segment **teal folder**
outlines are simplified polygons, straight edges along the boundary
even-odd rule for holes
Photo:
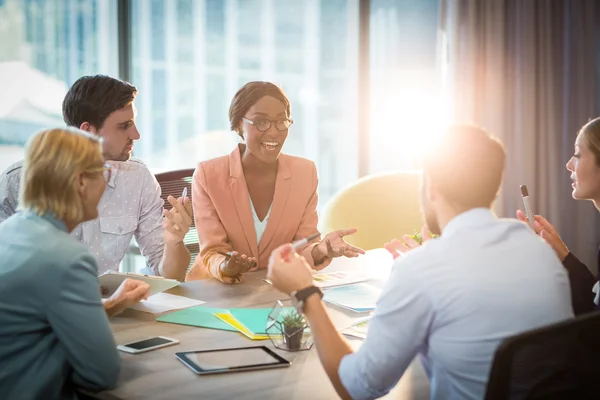
[[[201,306],[196,306],[160,316],[155,320],[162,322],[185,325],[236,332],[236,329],[215,316],[214,313],[226,313],[228,309],[212,308]]]

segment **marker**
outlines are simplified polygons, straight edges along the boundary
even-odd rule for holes
[[[188,186],[184,187],[182,194],[182,199],[181,203],[184,204],[185,200],[185,199],[187,196],[187,187]]]
[[[292,246],[294,250],[296,250],[308,244],[309,242],[318,237],[320,237],[320,233],[316,232],[318,233],[313,234],[308,237],[304,239],[302,239],[292,243]]]
[[[527,217],[529,224],[532,228],[535,220],[529,204],[529,196],[528,191],[526,185],[521,185],[520,188],[525,210],[525,213]]]

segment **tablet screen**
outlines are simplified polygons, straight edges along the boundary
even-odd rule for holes
[[[260,348],[250,348],[246,349],[240,349],[222,350],[210,352],[194,353],[187,354],[188,358],[201,368],[205,370],[210,370],[228,368],[244,367],[257,365],[272,364],[277,364],[281,362]]]
[[[265,347],[260,346],[258,347],[224,349],[205,351],[178,353],[177,355],[184,360],[200,373],[203,372],[228,371],[252,368],[256,367],[269,368],[275,366],[286,366],[290,363],[273,353]]]

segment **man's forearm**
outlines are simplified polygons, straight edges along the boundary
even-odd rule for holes
[[[330,318],[322,302],[318,296],[312,295],[307,299],[304,310],[308,321],[321,362],[336,391],[341,398],[350,400],[350,396],[342,384],[338,372],[340,362],[344,356],[353,352],[350,346],[337,331]]]
[[[175,279],[181,281],[185,279],[187,268],[189,266],[191,258],[190,254],[183,241],[176,244],[165,244],[162,267],[160,271],[161,276],[166,278]]]

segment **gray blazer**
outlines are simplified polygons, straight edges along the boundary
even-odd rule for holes
[[[93,391],[115,387],[120,369],[120,360],[105,310],[101,300],[97,275],[97,265],[93,256],[83,245],[68,235],[65,224],[47,215],[42,217],[28,211],[22,211],[12,216],[0,225],[0,392],[4,399],[76,399],[74,388],[79,386]]]

